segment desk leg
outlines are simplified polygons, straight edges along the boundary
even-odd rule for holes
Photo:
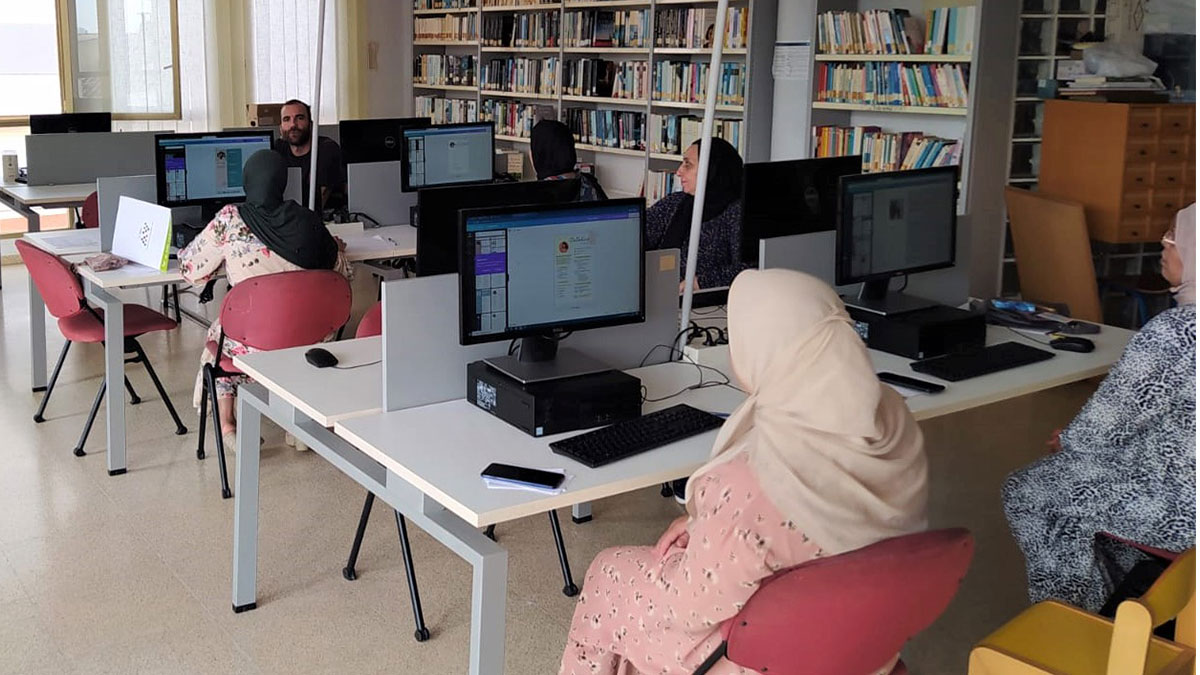
[[[30,277],[29,286],[30,353],[31,357],[31,385],[33,391],[45,391],[47,384],[46,330],[45,323],[45,309],[43,299]],[[40,215],[32,209],[18,209],[27,220],[29,232],[40,232]]]
[[[469,662],[469,675],[482,675],[486,673],[502,673],[504,669],[507,566],[507,552],[502,550],[491,555],[482,555],[473,567],[471,642]]]
[[[87,282],[87,295],[104,311],[105,327],[105,375],[108,393],[106,402],[107,442],[107,454],[108,472],[111,477],[126,473],[125,403],[124,390],[125,375],[123,302],[114,295]]]
[[[576,524],[583,524],[592,520],[591,502],[583,502],[572,506],[572,521]]]
[[[256,608],[256,578],[257,550],[261,412],[240,394],[237,400],[237,418],[238,422],[235,488],[235,508],[233,556],[233,612],[239,613]]]

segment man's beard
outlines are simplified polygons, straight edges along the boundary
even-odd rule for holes
[[[298,129],[294,129],[288,132],[287,140],[290,145],[298,147],[308,144],[311,139],[311,128],[302,130]]]

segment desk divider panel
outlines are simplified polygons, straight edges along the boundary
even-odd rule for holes
[[[836,238],[836,231],[828,231],[761,239],[759,243],[759,253],[760,269],[782,268],[803,272],[816,277],[833,287],[841,295],[856,295],[858,291],[858,284],[835,286]]]
[[[154,138],[157,132],[120,132],[116,133],[86,133],[40,134],[26,136],[29,185],[65,184],[93,182],[101,177],[135,176],[155,173]]]
[[[382,226],[410,223],[410,208],[417,204],[417,191],[406,193],[401,191],[401,161],[358,163],[347,165],[348,208],[352,213],[362,213],[378,222]]]
[[[110,251],[115,230],[115,221],[121,196],[126,196],[151,203],[157,203],[157,187],[154,174],[111,177],[102,177],[97,179],[98,207],[99,224],[101,235],[101,251]]]
[[[509,341],[464,346],[459,344],[459,287],[457,273],[387,281],[383,285],[383,399],[385,412],[465,398],[467,378],[467,364],[477,360],[506,355]],[[644,323],[577,332],[561,344],[565,348],[572,348],[622,370],[669,361],[670,349],[655,346],[671,344],[678,328],[679,253],[677,249],[646,252],[646,319]]]

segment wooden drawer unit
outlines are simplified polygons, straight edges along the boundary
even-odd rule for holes
[[[1195,200],[1195,107],[1191,104],[1137,104],[1050,100],[1045,105],[1039,190],[1049,195],[1083,203],[1092,239],[1109,243],[1151,242],[1158,239],[1173,220],[1175,213]]]

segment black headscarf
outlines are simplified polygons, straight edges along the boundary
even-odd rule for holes
[[[332,269],[337,260],[338,246],[317,214],[283,197],[288,179],[286,161],[274,150],[260,150],[250,157],[243,169],[243,181],[247,201],[238,206],[239,215],[253,233],[272,251],[303,269]]]
[[[577,162],[574,137],[567,125],[555,120],[545,119],[535,125],[531,133],[531,151],[535,171],[539,180],[566,173],[575,171]]]
[[[736,149],[723,139],[713,137],[711,146],[702,222],[707,222],[721,215],[731,203],[741,198],[743,189],[743,162]],[[695,196],[685,193],[659,243],[655,248],[683,248],[688,239]],[[692,145],[698,149],[701,141],[697,140]]]

